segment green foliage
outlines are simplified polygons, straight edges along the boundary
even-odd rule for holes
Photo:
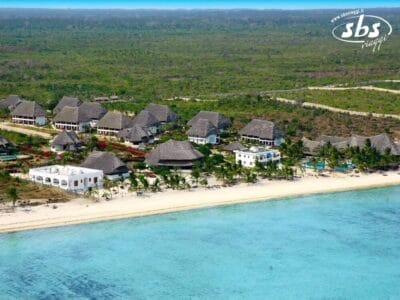
[[[378,54],[372,55],[369,50],[339,42],[331,37],[332,25],[329,21],[337,12],[331,10],[307,11],[261,11],[253,10],[209,11],[148,11],[52,10],[1,10],[0,14],[1,76],[0,95],[17,94],[43,103],[69,95],[86,100],[96,95],[107,95],[116,94],[124,98],[156,100],[178,96],[195,96],[204,94],[294,88],[304,86],[363,81],[375,79],[398,78],[400,63],[397,58],[400,45],[396,30]],[[399,25],[399,9],[368,11],[389,19],[394,28]]]

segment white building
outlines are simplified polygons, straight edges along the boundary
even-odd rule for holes
[[[235,157],[236,163],[241,163],[245,167],[255,167],[257,161],[261,163],[261,164],[265,164],[270,161],[279,162],[281,158],[279,150],[268,149],[261,147],[250,147],[252,148],[241,150],[235,150]]]
[[[91,188],[103,188],[103,172],[104,171],[80,167],[72,166],[53,165],[44,167],[34,168],[29,170],[29,177],[31,181],[42,184],[60,188],[69,191],[80,192],[84,192]]]

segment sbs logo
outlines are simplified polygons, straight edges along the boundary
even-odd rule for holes
[[[343,22],[335,26],[332,30],[332,34],[334,38],[340,41],[348,43],[361,44],[362,49],[363,48],[373,47],[373,52],[380,50],[381,45],[385,42],[392,33],[393,30],[391,25],[388,21],[381,17],[372,15],[362,14],[344,17],[339,16],[333,19],[333,22],[343,18]]]

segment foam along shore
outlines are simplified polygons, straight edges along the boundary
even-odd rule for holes
[[[272,181],[264,180],[254,184],[241,184],[231,187],[215,189],[206,189],[202,187],[188,191],[178,191],[166,190],[154,194],[149,192],[142,196],[127,192],[109,201],[94,202],[87,199],[78,199],[65,203],[57,204],[57,210],[50,205],[44,205],[28,208],[18,208],[12,213],[0,213],[0,232],[9,232],[32,229],[51,227],[132,217],[142,216],[224,205],[289,197],[312,194],[333,192],[400,185],[400,174],[396,172],[387,172],[383,174],[363,174],[357,177],[345,175],[326,177],[319,177],[309,176],[293,181]]]

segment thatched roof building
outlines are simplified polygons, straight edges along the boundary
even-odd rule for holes
[[[91,102],[84,102],[84,103],[80,105],[81,110],[85,112],[89,119],[93,121],[97,121],[101,119],[107,112],[107,110],[104,106],[99,103]]]
[[[0,101],[0,109],[6,109],[10,111],[11,111],[17,107],[23,100],[17,95],[10,95],[5,99]]]
[[[254,119],[245,126],[245,127],[240,130],[239,133],[243,139],[251,141],[255,141],[263,144],[270,145],[279,145],[282,140],[284,136],[283,131],[276,126],[273,122],[265,120],[258,119]]]
[[[230,125],[230,121],[228,118],[217,112],[207,111],[200,111],[197,115],[192,118],[187,124],[188,126],[192,126],[197,123],[200,119],[205,119],[211,122],[215,128],[216,127],[219,131],[227,129]]]
[[[117,111],[108,111],[100,120],[97,124],[98,133],[101,134],[116,134],[120,131],[125,128],[128,128],[131,124],[132,120],[129,116]]]
[[[54,117],[53,122],[56,123],[74,123],[72,124],[86,123],[90,121],[90,119],[87,114],[88,113],[84,110],[83,110],[81,106],[78,107],[64,106],[60,112]]]
[[[66,96],[63,96],[62,99],[61,99],[53,110],[54,115],[55,114],[58,114],[65,106],[76,107],[80,106],[82,103],[78,98]]]
[[[121,130],[117,135],[118,137],[122,139],[126,142],[129,142],[133,144],[137,144],[148,143],[152,141],[153,139],[153,135],[151,131],[145,127],[142,127],[138,125],[134,125],[134,126]]]
[[[377,135],[368,137],[365,136],[353,135],[349,137],[343,137],[331,136],[323,135],[319,137],[314,141],[304,138],[302,139],[306,154],[314,155],[318,154],[320,148],[324,145],[328,143],[340,150],[346,149],[348,147],[359,147],[360,149],[364,148],[368,139],[370,140],[371,146],[378,150],[379,154],[385,154],[386,149],[390,149],[390,153],[393,155],[400,155],[400,148],[398,144],[394,143],[390,136],[385,133]]]
[[[147,155],[146,159],[146,163],[150,166],[161,166],[183,168],[188,168],[192,167],[195,162],[202,160],[204,156],[199,151],[194,148],[190,142],[186,141],[180,141],[171,140],[159,145],[152,151]]]
[[[152,104],[147,105],[144,110],[148,111],[157,118],[157,120],[161,123],[166,123],[173,122],[177,119],[177,115],[168,107],[169,106],[163,105]]]
[[[193,123],[191,128],[189,129],[188,134],[189,137],[196,137],[205,138],[213,134],[217,135],[220,131],[207,119],[199,119],[194,123]]]
[[[79,149],[82,145],[82,143],[75,132],[73,131],[62,131],[55,137],[51,143],[52,150],[57,151],[74,151]]]
[[[23,101],[12,111],[11,115],[17,117],[25,117],[29,118],[44,117],[46,116],[46,111],[37,103],[33,101]]]
[[[108,152],[96,151],[92,151],[89,155],[81,165],[81,167],[101,170],[105,173],[103,174],[114,178],[125,177],[129,175],[129,170],[126,164],[121,161],[114,153]]]
[[[239,150],[244,150],[248,148],[244,146],[240,143],[241,142],[235,141],[233,142],[232,142],[222,148],[225,151],[227,151],[231,152]]]

